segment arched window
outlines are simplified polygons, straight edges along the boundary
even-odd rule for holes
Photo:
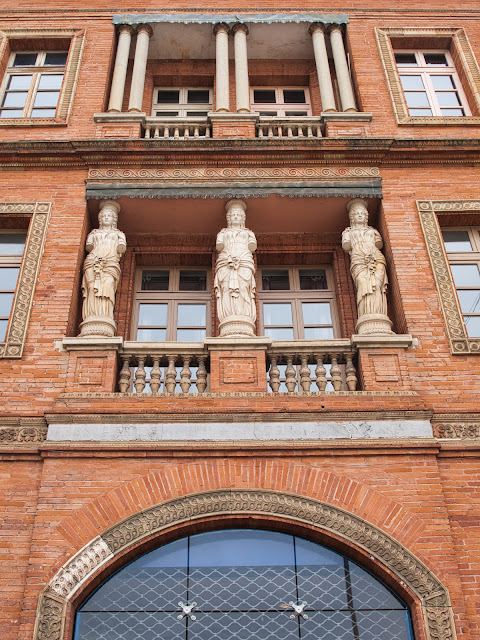
[[[247,529],[214,531],[184,538],[149,552],[123,568],[103,583],[77,610],[74,640],[413,640],[409,609],[387,586],[353,561],[323,546],[295,536],[273,532]]]

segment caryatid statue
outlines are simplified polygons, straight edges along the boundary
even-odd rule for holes
[[[254,233],[250,230],[245,228],[245,218],[246,204],[241,200],[234,199],[226,203],[227,228],[223,228],[217,235],[216,248],[219,253],[216,263],[214,286],[217,303],[217,310],[220,323],[220,336],[235,335],[255,335],[256,308],[255,303],[256,284],[255,279],[255,268],[253,254],[257,247],[257,243]]]
[[[356,327],[358,334],[369,335],[381,335],[392,334],[392,324],[387,315],[387,290],[388,280],[386,270],[386,260],[380,250],[383,245],[380,233],[368,224],[368,212],[365,200],[356,198],[348,202],[347,207],[350,219],[350,226],[342,232],[342,247],[350,256],[350,270],[356,289],[357,297],[358,319]]]
[[[116,201],[106,200],[101,203],[98,216],[99,228],[91,231],[88,235],[86,242],[86,250],[88,254],[84,262],[83,269],[82,292],[83,298],[82,319],[80,336],[114,336],[116,329],[113,317],[116,290],[121,274],[119,263],[121,255],[126,251],[126,241],[125,234],[117,229],[117,222],[120,206]]]

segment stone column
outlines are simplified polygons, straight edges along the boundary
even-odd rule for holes
[[[332,82],[329,65],[325,39],[325,28],[323,24],[315,23],[310,26],[309,31],[312,37],[313,46],[322,104],[322,112],[332,112],[337,111],[335,101]]]
[[[236,99],[236,108],[237,112],[250,112],[249,82],[248,73],[248,62],[246,37],[248,34],[248,27],[244,24],[235,24],[232,30],[234,37],[235,67]]]
[[[338,25],[333,25],[330,30],[330,39],[334,61],[342,109],[343,112],[357,112],[355,97],[354,94],[345,51],[342,32],[342,28]]]
[[[137,38],[133,70],[128,111],[131,112],[142,112],[142,107],[146,68],[148,57],[149,40],[153,32],[150,25],[140,25],[137,30]]]
[[[229,53],[228,49],[229,43],[228,38],[230,30],[227,24],[220,23],[214,26],[214,34],[216,38],[216,111],[227,112],[230,110],[229,92]]]
[[[121,112],[123,100],[128,62],[130,48],[133,29],[130,25],[120,25],[118,32],[118,40],[115,64],[112,81],[109,104],[108,107],[108,112]]]

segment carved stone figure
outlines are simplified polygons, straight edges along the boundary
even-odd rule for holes
[[[98,216],[99,228],[91,230],[86,241],[86,248],[88,255],[84,261],[82,287],[83,302],[81,330],[80,336],[90,336],[94,335],[110,337],[114,335],[116,329],[113,317],[116,290],[121,274],[119,263],[121,255],[126,251],[126,239],[124,234],[116,228],[120,206],[116,201],[108,200],[101,203]]]
[[[382,239],[378,231],[372,227],[368,226],[368,211],[364,200],[358,198],[351,200],[347,205],[351,225],[342,232],[342,247],[350,256],[350,268],[352,277],[355,284],[357,295],[358,319],[356,329],[359,334],[368,335],[378,335],[393,334],[391,328],[392,324],[387,315],[387,300],[386,296],[388,281],[386,270],[386,260],[380,250],[383,245]]]
[[[253,254],[257,247],[255,235],[251,230],[245,228],[245,218],[246,204],[241,200],[229,200],[226,205],[226,214],[228,227],[223,229],[218,233],[216,241],[216,248],[219,253],[216,264],[214,287],[217,300],[217,309],[220,322],[220,335],[254,335],[256,315],[255,298],[256,285],[255,280],[255,268]]]

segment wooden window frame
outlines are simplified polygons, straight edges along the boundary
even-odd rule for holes
[[[17,277],[14,289],[4,289],[2,285],[2,280],[0,277],[0,294],[7,293],[13,294],[12,304],[8,316],[0,316],[0,320],[7,321],[4,337],[0,333],[0,340],[4,341],[8,331],[11,314],[13,307],[13,301],[18,284],[22,262],[25,251],[26,239],[27,233],[25,229],[10,229],[6,230],[1,230],[0,235],[3,236],[18,234],[25,235],[25,241],[23,247],[22,255],[0,255],[0,274],[2,268],[18,268],[19,271]]]
[[[274,116],[260,116],[265,117],[293,118],[312,117],[312,107],[309,87],[305,86],[252,86],[250,89],[250,103],[252,112],[269,111],[274,110],[278,113]],[[303,90],[305,93],[306,103],[294,103],[291,107],[283,101],[283,90]],[[276,103],[254,103],[254,90],[275,90]],[[286,111],[296,111],[303,110],[307,112],[304,116],[285,115]]]
[[[171,87],[155,86],[152,99],[152,117],[161,118],[176,118],[180,119],[197,118],[202,118],[207,119],[207,116],[200,115],[198,116],[187,116],[187,111],[212,111],[213,107],[213,87]],[[170,103],[165,104],[155,102],[155,98],[158,90],[170,90],[179,91],[180,100],[177,106]],[[209,103],[204,105],[190,104],[187,102],[189,90],[202,90],[209,91]],[[164,115],[157,116],[155,111],[173,111],[171,116]],[[173,113],[174,111],[179,113]]]

